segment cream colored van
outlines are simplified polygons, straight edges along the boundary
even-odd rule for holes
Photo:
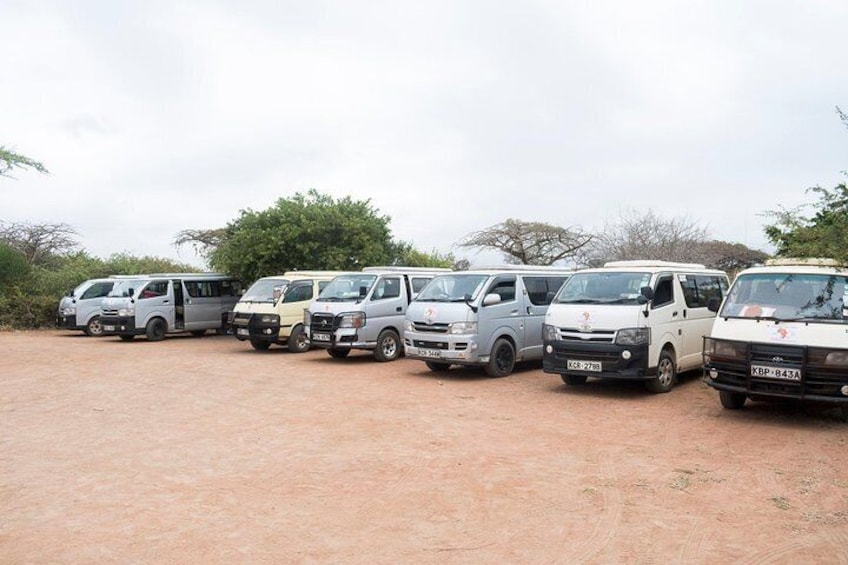
[[[248,341],[254,349],[264,351],[276,344],[287,348],[293,352],[306,352],[310,347],[310,342],[303,328],[304,310],[333,278],[346,272],[338,271],[290,271],[282,275],[265,277],[258,280],[247,290],[236,305],[230,317],[230,327],[233,334],[239,341]]]

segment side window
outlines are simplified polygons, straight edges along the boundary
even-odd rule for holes
[[[401,283],[400,278],[392,277],[387,277],[379,280],[372,296],[371,300],[377,300],[395,298],[401,297]]]
[[[146,285],[140,294],[139,298],[144,299],[168,295],[168,281],[152,281]]]
[[[687,307],[692,308],[703,308],[707,307],[711,298],[716,297],[721,300],[726,289],[726,280],[722,277],[711,275],[692,275],[678,275],[683,292]]]
[[[515,279],[513,279],[496,281],[486,294],[500,294],[502,302],[511,301],[515,299]]]
[[[113,282],[102,282],[94,284],[85,291],[79,299],[88,299],[105,297],[112,289],[114,284]]]
[[[331,281],[319,281],[318,284],[318,293],[320,294],[324,289]]]
[[[284,303],[289,303],[298,302],[306,300],[310,300],[313,296],[313,286],[310,282],[309,284],[302,284],[294,286],[286,295],[284,299]]]
[[[241,282],[237,280],[224,280],[220,282],[220,296],[236,296],[240,295],[242,288]]]
[[[524,282],[530,302],[534,305],[549,305],[552,297],[559,289],[565,281],[566,277],[524,277]]]
[[[413,277],[411,280],[412,294],[418,294],[431,279],[430,278]]]
[[[658,281],[654,291],[653,308],[657,308],[672,303],[674,300],[673,285],[673,278],[670,276],[663,276]]]
[[[201,297],[201,283],[197,281],[185,281],[184,284],[187,292],[190,297]]]

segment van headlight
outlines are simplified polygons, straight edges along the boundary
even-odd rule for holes
[[[454,322],[449,325],[448,332],[451,334],[477,334],[477,322]]]
[[[620,345],[629,346],[650,345],[650,328],[643,327],[641,328],[628,328],[619,330],[616,335],[615,344]]]
[[[714,358],[718,358],[742,360],[747,360],[747,343],[733,341],[721,340],[707,337],[704,341],[704,348],[703,352],[706,362],[710,362]]]
[[[118,310],[118,316],[123,317],[129,317],[134,316],[135,312],[135,309],[133,305],[132,307],[120,308]]]
[[[303,320],[303,325],[308,328],[311,324],[311,313],[308,309],[304,309]]]
[[[278,326],[280,320],[279,315],[275,314],[262,314],[259,318],[259,322],[263,324],[277,324]]]
[[[366,317],[364,312],[350,312],[348,313],[344,313],[340,315],[340,321],[339,328],[360,328],[364,326],[366,321]]]
[[[559,339],[559,333],[557,327],[553,325],[547,324],[542,324],[542,335],[543,341],[555,341]]]
[[[61,315],[66,316],[70,316],[75,315],[77,309],[73,306],[69,307],[66,307],[61,309]]]
[[[410,320],[406,320],[404,326],[406,331],[413,332],[415,331],[415,326],[414,322]]]

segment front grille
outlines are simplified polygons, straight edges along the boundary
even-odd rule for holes
[[[563,341],[578,341],[598,343],[614,343],[616,331],[605,330],[583,331],[576,328],[557,328],[559,339]]]
[[[317,313],[319,314],[313,314],[311,320],[311,327],[312,331],[325,332],[332,332],[336,327],[335,316],[331,314]]]
[[[445,323],[439,323],[429,324],[425,322],[421,321],[417,321],[412,323],[415,331],[425,333],[431,333],[446,334],[449,328],[449,324]]]
[[[118,310],[116,309],[103,309],[102,311],[102,315],[105,316],[117,316],[118,314]]]
[[[445,342],[441,342],[420,340],[413,340],[413,345],[416,347],[421,348],[436,349],[445,350],[449,349],[449,344]]]
[[[620,353],[615,351],[583,351],[573,350],[559,351],[555,350],[553,356],[558,359],[581,360],[608,362],[615,363],[620,360]]]

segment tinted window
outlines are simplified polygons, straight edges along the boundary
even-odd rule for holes
[[[415,278],[411,278],[411,285],[413,294],[419,293],[426,285],[431,279],[429,278],[413,277]]]
[[[715,297],[721,300],[727,287],[727,283],[724,277],[713,275],[697,275],[687,274],[685,275],[677,275],[679,280],[687,307],[692,308],[698,308],[707,307],[711,298]]]
[[[553,296],[560,288],[567,278],[566,276],[559,277],[541,276],[525,276],[523,280],[527,291],[530,302],[534,305],[549,305]]]
[[[139,296],[140,299],[144,299],[168,295],[168,281],[152,281],[145,286]]]
[[[383,299],[396,298],[400,296],[401,284],[400,278],[390,277],[380,279],[377,284],[371,299],[374,300],[379,300]]]
[[[487,294],[499,294],[502,302],[510,301],[515,299],[515,279],[513,278],[508,280],[500,280],[495,282],[488,291]]]
[[[301,302],[299,301],[310,300],[313,296],[313,286],[311,282],[307,284],[298,284],[291,287],[287,291],[283,301],[284,303]]]
[[[674,302],[673,279],[671,276],[664,276],[658,280],[654,295],[652,306],[654,309],[670,303]]]
[[[221,286],[219,281],[184,281],[184,285],[189,296],[194,297],[216,297],[221,295]]]

